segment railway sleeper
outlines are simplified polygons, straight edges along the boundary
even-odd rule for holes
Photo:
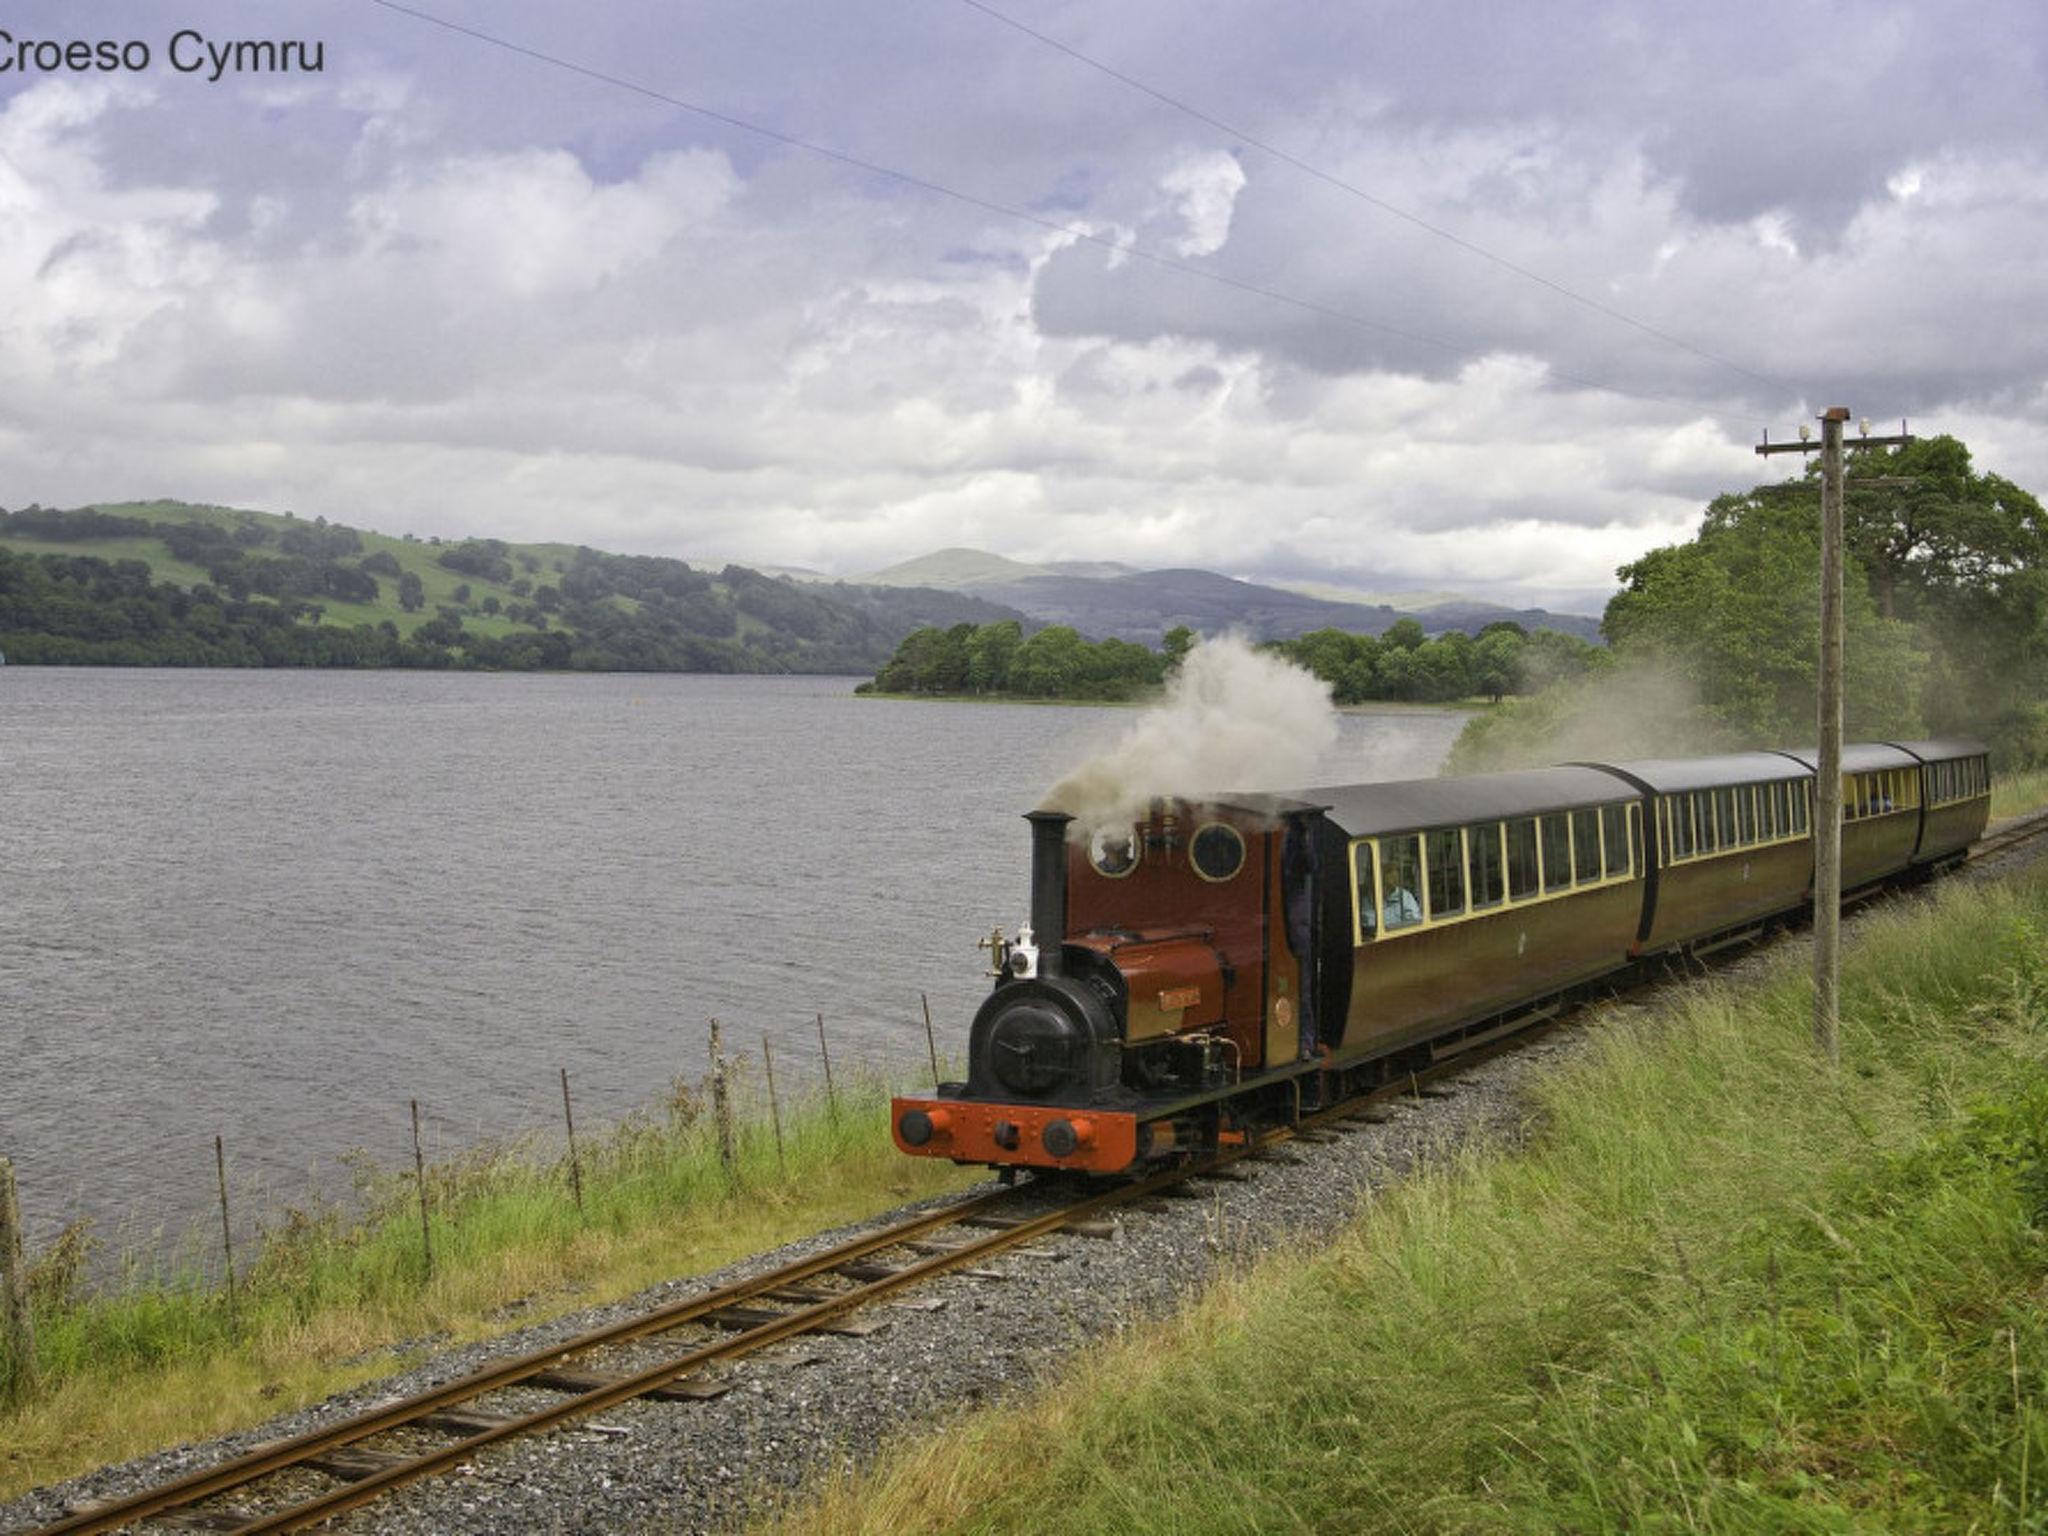
[[[509,1417],[475,1410],[446,1409],[409,1421],[405,1428],[415,1427],[465,1438],[499,1428],[515,1421]]]
[[[356,1445],[332,1449],[298,1463],[299,1467],[320,1472],[346,1482],[358,1482],[403,1465],[415,1459],[404,1455],[368,1450]]]
[[[743,1332],[784,1321],[793,1315],[761,1308],[731,1306],[707,1315],[703,1321],[711,1325],[735,1332]],[[801,1331],[857,1338],[870,1336],[886,1325],[877,1320],[834,1316],[810,1325]]]
[[[720,1396],[731,1389],[730,1379],[701,1372],[676,1378],[639,1395],[658,1401],[702,1401]],[[606,1373],[557,1367],[541,1373],[519,1384],[575,1395],[581,1395],[613,1385],[624,1378]]]

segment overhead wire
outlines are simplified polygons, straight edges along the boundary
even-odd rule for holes
[[[1790,386],[1594,299],[1297,156],[1007,14],[983,0],[959,0],[964,5],[1056,51],[1297,170],[1497,266],[1614,321],[1773,389],[1786,389]]]
[[[1500,349],[1475,347],[1424,334],[1175,258],[1130,240],[1116,239],[1083,226],[1070,224],[745,119],[630,79],[395,0],[368,0],[369,4],[519,56],[685,111],[710,121],[867,173],[1099,247],[1115,254],[1271,301],[1312,315],[1477,361],[1495,356]],[[1593,390],[1642,401],[1686,407],[1725,422],[1734,420],[1718,402],[1665,393],[1631,389],[1561,369],[1545,359],[1547,376]]]

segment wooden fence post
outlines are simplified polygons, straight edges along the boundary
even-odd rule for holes
[[[0,1398],[21,1399],[32,1388],[36,1373],[36,1357],[24,1252],[25,1244],[13,1164],[5,1157],[0,1157]]]
[[[771,1120],[777,1154],[779,1172],[786,1178],[787,1167],[780,1121],[773,1066],[772,1048],[769,1040],[765,1035],[762,1040],[768,1092],[770,1100]]]
[[[721,1159],[729,1181],[736,1186],[738,1181],[737,1152],[726,1065],[722,1047],[722,1030],[719,1021],[712,1019],[710,1025],[711,1091]]]
[[[572,1192],[579,1214],[583,1213],[584,1205],[579,1158],[574,1127],[568,1075],[565,1067],[561,1067],[560,1072],[562,1094],[567,1132]]]
[[[238,1308],[236,1275],[232,1244],[232,1233],[227,1185],[225,1175],[224,1138],[218,1133],[215,1138],[217,1182],[222,1222],[226,1294],[231,1329],[238,1329]]]
[[[426,1278],[431,1279],[434,1267],[429,1218],[429,1207],[421,1138],[419,1109],[416,1097],[410,1101],[412,1130]]]
[[[817,1027],[828,1097],[828,1106],[832,1117],[836,1122],[838,1110],[836,1093],[822,1013],[817,1014]]]

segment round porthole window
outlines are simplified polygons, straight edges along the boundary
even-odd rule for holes
[[[1096,829],[1090,840],[1091,863],[1098,873],[1109,878],[1120,878],[1129,874],[1139,863],[1138,844],[1134,829],[1127,827]]]
[[[1235,828],[1221,823],[1211,823],[1199,828],[1190,844],[1190,863],[1200,878],[1213,882],[1226,881],[1238,873],[1245,859],[1245,845],[1242,837]]]

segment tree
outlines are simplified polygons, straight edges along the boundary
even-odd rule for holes
[[[1504,695],[1521,691],[1523,680],[1522,654],[1526,648],[1526,635],[1518,625],[1504,623],[1489,626],[1483,631],[1474,648],[1473,684],[1476,690],[1498,705]]]
[[[1077,631],[1067,626],[1050,626],[1024,641],[1012,659],[1010,673],[1012,690],[1029,696],[1058,697],[1065,693],[1080,674],[1082,640]]]
[[[1200,637],[1189,626],[1182,624],[1169,629],[1162,638],[1162,649],[1167,671],[1177,671],[1194,645]]]
[[[410,571],[404,571],[400,577],[398,591],[401,607],[408,613],[418,611],[425,603],[423,586],[418,575]]]
[[[977,692],[1001,692],[1009,686],[1013,659],[1022,642],[1021,624],[1016,620],[1005,620],[997,623],[979,626],[967,640],[967,685]]]
[[[1389,627],[1380,637],[1382,647],[1412,652],[1421,646],[1428,637],[1421,623],[1412,617],[1404,617]]]

